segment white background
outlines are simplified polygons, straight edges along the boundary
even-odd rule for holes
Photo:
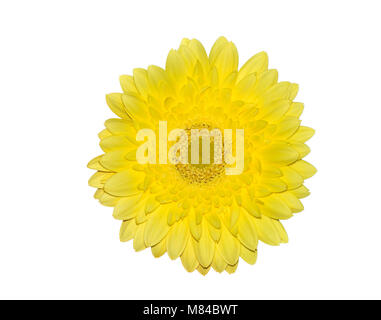
[[[139,1],[37,1],[2,1],[0,7],[0,75],[1,135],[0,234],[0,298],[9,298],[223,299],[312,298],[381,298],[381,209],[380,141],[381,113],[380,75],[381,67],[380,29],[380,5],[378,1]],[[107,118],[114,116],[105,104],[104,94],[119,91],[118,76],[130,72],[135,67],[146,67],[151,64],[164,65],[169,48],[177,47],[182,37],[197,38],[209,49],[220,34],[234,41],[240,53],[240,65],[252,55],[263,50],[268,51],[271,68],[278,68],[280,79],[300,83],[300,90],[296,100],[306,103],[302,123],[316,129],[316,134],[309,144],[313,152],[306,158],[318,168],[318,174],[306,182],[312,193],[304,202],[306,210],[284,223],[291,239],[289,244],[273,247],[260,244],[257,265],[251,266],[242,262],[234,275],[211,273],[204,277],[197,272],[188,274],[178,259],[174,263],[166,255],[154,260],[149,249],[135,254],[131,243],[120,243],[118,237],[120,222],[112,219],[112,209],[102,206],[92,198],[95,190],[86,184],[93,171],[86,168],[88,160],[101,153],[97,136]]]

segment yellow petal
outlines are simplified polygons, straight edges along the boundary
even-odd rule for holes
[[[146,103],[138,97],[134,95],[130,94],[123,94],[122,98],[126,111],[131,118],[137,120],[144,120],[148,118],[149,114],[147,108]]]
[[[247,262],[247,263],[252,265],[255,264],[255,263],[257,259],[257,250],[252,251],[252,250],[249,249],[242,245],[241,244],[240,256],[243,260]]]
[[[216,67],[221,80],[223,81],[229,74],[235,71],[237,71],[238,65],[238,54],[237,49],[233,43],[229,42],[226,46],[225,45],[215,59],[214,64]]]
[[[155,196],[149,196],[145,201],[144,209],[146,214],[149,214],[155,211],[160,205],[160,203],[156,201]]]
[[[204,47],[203,46],[198,40],[195,39],[191,39],[188,45],[189,47],[194,53],[196,57],[205,71],[209,69],[209,63],[207,54]]]
[[[208,214],[205,216],[207,220],[214,228],[219,229],[221,228],[221,222],[217,214],[213,212],[213,213]]]
[[[309,154],[311,150],[310,149],[307,145],[302,143],[294,142],[295,143],[291,143],[291,147],[299,153],[299,157],[300,159],[304,157]]]
[[[304,108],[304,104],[303,103],[295,102],[293,103],[292,103],[290,108],[287,113],[288,116],[299,117],[302,113]]]
[[[233,204],[230,208],[228,212],[227,221],[227,225],[228,229],[230,229],[234,228],[238,221],[240,214],[240,209],[237,205]]]
[[[195,255],[192,243],[191,244],[192,239],[190,238],[189,238],[184,250],[182,254],[181,255],[181,261],[185,269],[189,272],[191,272],[195,270],[198,265],[198,262]]]
[[[238,240],[224,227],[222,227],[221,237],[219,242],[218,245],[219,252],[220,252],[224,259],[228,264],[233,265],[238,261],[240,250],[240,245]]]
[[[204,276],[209,272],[211,266],[210,266],[207,268],[205,268],[200,265],[197,267],[197,271]]]
[[[137,90],[134,81],[133,77],[129,75],[121,75],[119,79],[121,87],[124,93],[137,93]]]
[[[133,126],[133,122],[129,119],[109,119],[105,121],[105,126],[112,134],[117,135],[125,134],[129,134],[133,131],[134,132],[133,137],[134,139],[136,134]]]
[[[127,113],[122,100],[122,94],[120,93],[112,93],[106,95],[106,101],[111,110],[117,115],[122,118],[128,119],[130,118],[128,114]]]
[[[113,207],[118,203],[121,198],[120,197],[116,197],[109,194],[105,192],[103,192],[101,196],[99,198],[100,203],[105,206]]]
[[[103,188],[107,180],[113,176],[114,174],[115,173],[105,172],[101,172],[99,171],[94,174],[91,177],[88,182],[89,186],[95,187],[98,188]]]
[[[191,49],[187,46],[182,44],[179,48],[178,51],[181,55],[182,56],[187,68],[187,74],[191,74],[197,61],[197,60]]]
[[[222,256],[219,252],[220,251],[216,250],[215,253],[212,264],[213,269],[216,271],[220,273],[224,271],[227,265],[226,261],[224,260]]]
[[[258,118],[264,120],[271,122],[275,122],[281,119],[285,114],[289,108],[291,103],[287,100],[278,100],[280,101],[273,102],[260,108],[258,114]]]
[[[278,178],[271,178],[273,179],[267,178],[262,178],[260,183],[263,186],[267,189],[272,192],[281,192],[286,190],[287,188],[287,184],[280,179]]]
[[[91,169],[102,171],[109,171],[101,165],[100,160],[102,159],[103,155],[101,155],[92,159],[87,165],[88,168]]]
[[[241,68],[238,75],[237,81],[239,81],[245,77],[249,74],[253,73],[257,73],[258,74],[267,70],[268,66],[268,57],[266,52],[260,52],[249,59]]]
[[[290,191],[291,192],[299,199],[301,199],[307,197],[310,193],[308,189],[309,188],[307,188],[303,185],[298,188]]]
[[[104,190],[109,193],[115,196],[131,196],[136,194],[140,192],[138,189],[138,185],[143,181],[144,177],[144,173],[136,171],[131,169],[125,171],[117,173],[110,177],[106,182],[104,186]]]
[[[287,185],[289,189],[294,189],[300,186],[304,181],[303,177],[297,172],[288,166],[280,168],[283,174],[283,175],[281,178],[281,180],[285,182]]]
[[[292,215],[292,211],[287,205],[278,195],[274,194],[268,197],[260,199],[262,200],[264,204],[261,208],[261,213],[271,218],[276,219],[287,219],[291,217]]]
[[[291,100],[295,99],[295,98],[297,94],[299,89],[299,85],[294,83],[292,83],[289,89],[289,99]]]
[[[256,76],[254,73],[248,75],[244,78],[240,80],[234,88],[233,87],[232,98],[235,100],[246,100],[249,96],[253,94],[253,90],[255,86],[256,82]]]
[[[289,101],[289,97],[291,84],[290,82],[280,82],[270,87],[265,93],[263,97],[264,104],[268,104],[275,101],[280,100],[284,100],[282,99]]]
[[[109,152],[104,155],[100,161],[101,165],[110,170],[118,172],[123,171],[130,167],[133,164],[126,159],[127,150],[121,150],[117,150]]]
[[[213,65],[217,57],[225,46],[228,44],[228,40],[224,37],[222,36],[220,37],[219,37],[213,45],[210,52],[209,56],[209,60],[212,65]]]
[[[238,264],[238,262],[234,265],[227,265],[226,268],[227,273],[231,274],[235,272],[237,268]]]
[[[151,251],[153,255],[153,256],[157,258],[161,256],[166,252],[167,246],[167,240],[168,239],[164,238],[157,244],[156,245],[151,247]]]
[[[101,199],[99,198],[103,195],[104,191],[102,188],[98,188],[94,194],[94,198],[97,199]]]
[[[183,252],[188,241],[189,235],[189,231],[188,227],[187,222],[183,221],[180,221],[174,225],[170,231],[167,238],[167,247],[168,255],[171,259],[175,259],[179,257]]]
[[[260,211],[257,205],[253,199],[247,194],[242,194],[241,197],[241,206],[251,215],[255,217],[260,217]]]
[[[142,206],[141,202],[140,201],[142,197],[141,193],[136,195],[122,198],[116,205],[113,212],[113,216],[115,219],[122,220],[126,220],[134,218],[136,216],[138,208]]]
[[[233,71],[223,80],[222,84],[222,88],[231,88],[235,85],[238,72],[234,71]]]
[[[311,128],[304,126],[300,126],[299,128],[294,135],[291,136],[289,140],[294,142],[298,142],[303,143],[310,139],[314,134],[315,132],[315,130]]]
[[[202,226],[202,233],[201,237],[199,241],[195,240],[193,241],[194,245],[194,249],[196,257],[202,267],[206,268],[211,265],[213,258],[215,250],[215,244],[213,240],[211,238],[207,229],[207,225],[205,221],[203,221]]]
[[[157,66],[152,65],[150,66],[149,66],[147,70],[148,76],[148,81],[151,87],[158,89],[161,83],[163,82],[167,82],[167,77],[164,69],[161,68]]]
[[[117,151],[115,150],[126,149],[130,149],[134,148],[136,150],[137,147],[129,141],[129,140],[122,136],[110,136],[105,138],[100,141],[100,146],[104,152]]]
[[[171,50],[168,55],[166,63],[166,71],[171,79],[172,83],[177,87],[182,87],[182,86],[185,82],[187,74],[187,69],[184,60],[181,55],[181,54],[174,50]]]
[[[301,212],[304,208],[302,203],[301,202],[295,195],[290,192],[283,192],[278,195],[279,198],[282,199],[283,202],[286,203],[293,213]]]
[[[218,242],[220,238],[221,234],[221,230],[219,229],[214,228],[212,225],[208,224],[208,230],[210,235],[213,240],[213,241]]]
[[[246,213],[242,213],[240,217],[238,224],[238,238],[241,242],[244,245],[248,248],[252,250],[256,250],[258,241],[258,237],[253,220],[254,218],[250,216],[249,217]]]
[[[282,242],[277,230],[272,222],[273,219],[270,218],[266,216],[262,215],[261,219],[255,219],[254,222],[256,226],[256,230],[258,231],[258,236],[261,241],[266,243],[270,245],[278,245]]]
[[[281,165],[286,165],[296,161],[298,159],[299,155],[296,151],[286,144],[280,142],[276,142],[262,149],[261,155],[264,160],[269,162],[272,163],[277,163]]]
[[[272,220],[272,223],[275,228],[276,229],[282,243],[287,243],[288,241],[288,236],[283,226],[280,221],[276,220]]]
[[[305,179],[312,177],[317,171],[315,167],[309,163],[303,160],[300,160],[289,166],[298,173]]]
[[[140,251],[145,249],[146,247],[144,240],[144,233],[146,225],[147,224],[139,224],[137,227],[136,232],[134,238],[133,245],[133,249],[134,247],[135,251]]]
[[[261,165],[261,170],[263,178],[278,178],[283,176],[282,171],[277,167],[276,166],[265,163]]]
[[[261,94],[266,91],[266,90],[272,86],[277,83],[278,75],[278,74],[277,70],[273,69],[265,71],[258,76],[257,79],[255,90],[256,94]]]
[[[274,139],[286,139],[296,132],[296,131],[299,127],[301,121],[298,119],[294,117],[290,117],[280,121],[277,125],[277,129],[273,136]]]
[[[189,227],[191,234],[195,240],[200,240],[202,233],[202,231],[201,224],[197,224],[196,221],[196,216],[194,212],[193,211],[190,215],[189,222]]]
[[[98,134],[99,139],[102,139],[112,135],[110,131],[106,129],[105,129],[100,132]]]
[[[149,90],[148,81],[147,72],[145,69],[139,68],[135,68],[133,71],[133,77],[135,85],[139,93],[143,98],[143,99],[147,99],[147,97]]]
[[[136,234],[137,226],[134,219],[126,221],[123,221],[123,222],[120,229],[120,241],[122,242],[126,242],[134,238],[135,234]]]
[[[164,238],[167,234],[169,230],[169,227],[167,223],[168,211],[168,206],[161,206],[151,215],[146,223],[146,227],[144,235],[144,239],[146,246],[154,246]]]

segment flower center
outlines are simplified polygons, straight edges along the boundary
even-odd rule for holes
[[[207,184],[213,181],[224,174],[225,170],[225,166],[224,162],[218,164],[214,163],[215,151],[223,152],[220,150],[215,150],[214,136],[210,136],[209,146],[210,154],[210,163],[202,163],[202,139],[199,139],[199,154],[198,152],[199,159],[198,164],[192,163],[191,158],[192,157],[191,152],[188,152],[188,164],[182,164],[180,163],[175,165],[176,169],[184,180],[191,184]],[[209,124],[205,122],[199,122],[195,123],[184,129],[188,136],[188,150],[191,151],[191,129],[197,129],[201,130],[204,129],[211,130],[213,127]]]
[[[176,164],[176,168],[184,180],[191,184],[206,184],[213,181],[224,173],[225,168],[224,164],[201,164],[197,165],[191,164]]]

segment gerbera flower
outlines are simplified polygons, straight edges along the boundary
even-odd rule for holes
[[[94,196],[104,205],[114,207],[113,217],[122,221],[120,236],[121,241],[133,240],[133,247],[137,251],[150,247],[154,256],[160,258],[166,251],[171,259],[180,258],[185,269],[190,272],[196,269],[204,275],[212,268],[219,272],[235,272],[240,257],[251,265],[256,261],[258,240],[273,246],[287,242],[288,238],[280,220],[287,219],[304,209],[300,199],[310,194],[303,182],[315,173],[316,169],[302,158],[311,151],[305,143],[314,133],[313,129],[301,125],[299,118],[303,110],[303,103],[293,102],[298,90],[298,85],[288,82],[278,82],[278,72],[274,69],[268,69],[268,58],[265,52],[257,53],[238,70],[238,53],[234,44],[221,37],[214,44],[208,57],[202,44],[196,40],[183,39],[178,50],[171,50],[168,55],[165,69],[155,66],[133,70],[133,75],[122,75],[120,81],[123,93],[113,93],[106,96],[107,104],[118,117],[105,122],[105,129],[99,133],[100,145],[104,153],[90,161],[88,167],[98,171],[89,179],[89,185],[98,188]],[[159,121],[167,121],[168,131],[179,127],[187,132],[193,129],[244,129],[244,171],[238,175],[226,175],[226,164],[158,163],[139,164],[135,154],[142,143],[135,138],[140,129],[148,128],[159,134]]]

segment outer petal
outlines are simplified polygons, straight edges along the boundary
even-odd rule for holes
[[[145,249],[146,247],[144,240],[144,233],[146,225],[144,224],[138,224],[137,227],[135,237],[134,236],[133,246],[136,251],[140,251]]]
[[[166,237],[159,242],[159,243],[152,247],[151,248],[152,254],[157,258],[161,256],[166,252],[167,247],[166,245],[167,241]]]
[[[238,223],[238,238],[241,242],[245,246],[253,251],[256,250],[258,241],[258,237],[253,220],[254,218],[250,216],[250,218],[246,213],[242,212]]]
[[[199,241],[194,240],[194,248],[196,257],[200,264],[205,268],[206,268],[211,265],[213,258],[215,250],[215,244],[211,237],[210,237],[209,233],[207,229],[207,225],[205,221],[204,222],[203,220],[202,225],[203,230],[202,235]]]
[[[221,237],[217,247],[224,259],[228,264],[233,265],[238,261],[240,250],[240,245],[237,239],[224,227],[222,227]]]
[[[268,57],[266,52],[260,52],[249,59],[241,68],[238,75],[237,81],[239,81],[245,77],[249,74],[253,73],[257,73],[258,74],[267,70],[268,66]]]
[[[196,57],[205,71],[207,71],[209,68],[209,62],[208,57],[206,53],[205,49],[201,43],[197,40],[195,39],[191,39],[188,45],[189,47],[194,53]]]
[[[237,71],[238,65],[238,54],[237,50],[235,46],[232,42],[229,42],[228,44],[224,46],[215,59],[214,64],[216,67],[221,81],[222,81],[231,73],[235,71]]]
[[[100,163],[101,158],[102,160],[103,155],[101,155],[94,158],[90,161],[89,162],[87,166],[90,169],[92,169],[100,171],[108,171],[107,169],[103,167]]]
[[[174,50],[171,50],[168,55],[166,63],[166,71],[171,79],[173,85],[179,88],[183,87],[182,86],[185,82],[187,74],[187,69],[184,60],[181,55],[181,54]]]
[[[90,186],[98,188],[103,188],[105,184],[114,174],[115,173],[106,172],[102,172],[98,171],[90,178],[88,182],[89,186]]]
[[[122,118],[129,119],[129,115],[127,113],[122,100],[122,94],[120,93],[112,93],[106,95],[106,101],[111,110],[117,115]]]
[[[314,134],[315,132],[315,130],[311,128],[303,126],[300,126],[299,128],[293,136],[291,136],[289,140],[291,141],[303,143],[310,139]]]
[[[121,87],[124,93],[137,93],[137,90],[134,81],[133,77],[129,75],[123,75],[119,77]]]
[[[133,71],[133,77],[135,85],[139,93],[143,99],[147,99],[148,94],[149,90],[148,79],[146,70],[141,68],[135,68]]]
[[[117,173],[108,179],[104,186],[105,191],[115,196],[131,196],[136,194],[140,192],[138,189],[138,185],[143,181],[144,177],[144,173],[136,171],[131,169],[125,171]]]
[[[285,143],[280,142],[276,142],[262,149],[261,156],[266,162],[282,164],[280,165],[286,165],[294,162],[298,159],[299,155],[296,151]]]
[[[276,219],[287,219],[291,217],[292,216],[292,212],[291,210],[283,200],[276,194],[273,194],[269,196],[260,200],[262,200],[264,204],[261,208],[261,213],[269,217]]]
[[[130,240],[134,238],[135,234],[136,234],[137,226],[134,219],[131,220],[125,221],[123,221],[123,222],[120,229],[120,240],[121,242],[125,242]]]
[[[249,249],[242,245],[241,246],[240,257],[249,264],[254,265],[257,259],[257,250],[252,251],[252,250]]]
[[[305,179],[312,177],[317,171],[315,167],[309,163],[303,160],[299,160],[291,165],[290,167],[297,172]]]
[[[270,245],[279,245],[282,241],[277,230],[272,222],[273,219],[270,218],[264,215],[262,215],[261,219],[255,219],[254,222],[256,226],[256,230],[258,231],[259,240],[260,240]]]
[[[142,195],[140,194],[136,194],[136,195],[128,197],[122,198],[116,205],[114,209],[113,215],[115,219],[122,220],[126,220],[134,218],[136,216],[138,207],[142,206],[140,202]]]
[[[216,250],[212,264],[213,269],[218,272],[220,273],[224,271],[226,269],[227,265],[226,261],[224,259],[220,253],[219,254],[219,250]]]
[[[131,167],[131,162],[126,159],[127,151],[128,150],[117,150],[109,152],[104,155],[100,161],[101,165],[108,169],[113,171],[120,172],[125,170]]]
[[[117,135],[121,135],[126,134],[126,135],[130,134],[135,138],[136,133],[134,128],[133,126],[133,122],[129,119],[109,119],[105,121],[105,126],[112,134]]]
[[[209,56],[209,60],[212,65],[213,65],[217,57],[223,49],[229,42],[228,41],[225,37],[222,36],[218,38],[212,47]]]
[[[181,260],[184,267],[188,272],[191,272],[195,270],[198,265],[198,262],[195,255],[192,243],[193,239],[189,238],[184,250],[181,256]]]
[[[168,255],[171,259],[175,259],[179,257],[182,253],[183,252],[188,241],[189,235],[189,230],[186,221],[178,221],[180,222],[176,223],[170,231],[167,238],[167,247]]]
[[[146,224],[146,227],[144,235],[144,239],[146,246],[153,246],[160,242],[167,234],[169,230],[169,227],[167,222],[168,212],[168,206],[160,206],[149,218]]]
[[[122,98],[126,111],[131,118],[135,120],[144,120],[149,117],[149,112],[148,114],[147,106],[145,102],[135,95],[129,94],[123,94]]]

